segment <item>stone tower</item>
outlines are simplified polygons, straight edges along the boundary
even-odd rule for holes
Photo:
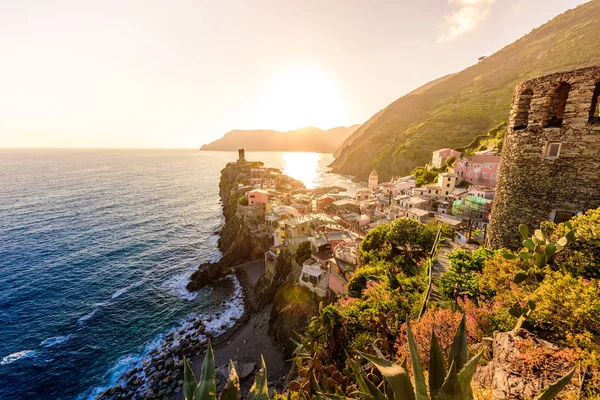
[[[245,162],[245,153],[244,149],[239,149],[238,152],[238,162]]]
[[[370,173],[368,184],[370,189],[375,190],[377,189],[378,185],[378,175],[375,169]]]
[[[563,222],[578,213],[600,206],[600,65],[567,72],[557,73],[523,82],[517,86],[514,93],[507,131],[504,142],[495,198],[488,233],[488,245],[494,248],[503,246],[514,248],[521,246],[518,225],[525,222],[532,230],[544,221]]]

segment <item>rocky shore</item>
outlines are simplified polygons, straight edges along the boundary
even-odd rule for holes
[[[215,347],[225,342],[248,321],[249,317],[248,307],[244,307],[242,315],[237,319],[229,317],[227,321],[223,320],[223,314],[218,312],[213,316],[207,317],[203,320],[199,317],[192,317],[182,326],[172,330],[166,334],[161,344],[144,356],[140,365],[122,375],[119,379],[120,383],[102,393],[97,399],[105,400],[128,399],[161,399],[168,398],[182,391],[184,357],[190,359],[203,359],[209,339]],[[248,282],[247,273],[243,269],[235,271],[235,277],[238,286],[235,294],[242,302],[252,289]]]

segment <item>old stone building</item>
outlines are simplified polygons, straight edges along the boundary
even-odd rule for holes
[[[522,222],[534,229],[543,221],[563,222],[577,213],[600,206],[600,65],[567,72],[557,73],[523,82],[516,87],[510,112],[508,129],[504,143],[497,185],[497,189],[488,232],[488,244],[495,248],[505,246],[514,248],[520,246],[518,227]]]

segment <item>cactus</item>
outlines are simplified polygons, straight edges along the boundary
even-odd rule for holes
[[[518,254],[513,253],[507,250],[503,254],[504,258],[511,260],[519,259],[530,267],[527,272],[519,272],[513,277],[513,282],[517,284],[521,284],[527,280],[531,274],[535,273],[543,268],[550,263],[555,254],[560,251],[575,239],[575,234],[571,223],[567,221],[565,225],[569,231],[556,242],[552,242],[547,235],[542,229],[537,229],[531,237],[529,237],[529,228],[524,224],[519,225],[519,232],[523,240],[523,247]],[[520,329],[525,321],[529,318],[537,306],[532,300],[528,300],[525,305],[515,304],[509,309],[509,314],[517,319],[515,330]]]
[[[571,223],[567,221],[565,225],[568,229],[567,233],[556,242],[552,242],[548,236],[540,229],[535,230],[533,235],[529,238],[529,228],[524,224],[519,225],[519,232],[523,239],[523,247],[519,253],[515,254],[509,251],[505,251],[503,255],[507,259],[519,259],[533,267],[540,269],[548,265],[555,254],[561,250],[575,239],[575,234]]]

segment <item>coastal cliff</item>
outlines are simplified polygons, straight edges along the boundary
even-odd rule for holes
[[[263,164],[257,162],[253,163],[245,162],[228,163],[222,171],[219,186],[225,222],[221,231],[218,246],[223,255],[219,261],[215,262],[204,263],[199,266],[198,270],[193,273],[186,288],[191,291],[197,290],[209,284],[230,274],[232,267],[254,260],[261,259],[272,243],[272,236],[252,234],[251,227],[256,226],[257,222],[252,218],[241,215],[237,212],[240,198],[244,196],[244,190],[239,189],[239,184],[247,181],[251,167]]]

